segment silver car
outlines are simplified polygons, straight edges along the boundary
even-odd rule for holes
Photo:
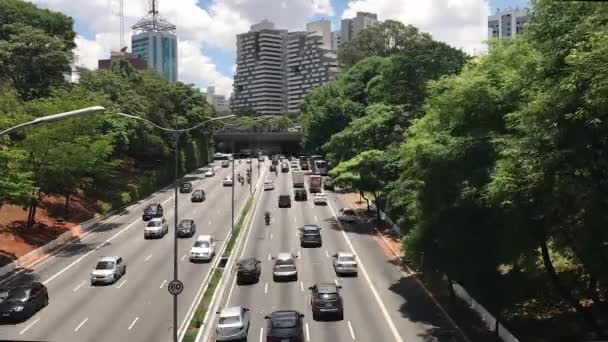
[[[297,281],[298,275],[297,268],[295,262],[295,258],[292,254],[288,253],[279,253],[276,258],[272,258],[275,260],[273,268],[273,280],[276,281],[283,279],[289,279]]]
[[[122,276],[126,273],[126,265],[121,257],[117,256],[110,256],[106,257],[100,257],[97,264],[93,270],[90,277],[91,286],[99,283],[106,284],[110,284],[115,282]]]
[[[152,237],[161,238],[168,233],[168,224],[164,218],[154,218],[147,222],[144,229],[144,238],[147,239]]]
[[[357,261],[355,255],[351,253],[345,252],[340,252],[333,255],[334,258],[333,263],[334,269],[337,275],[341,275],[348,274],[356,276],[358,272]]]
[[[247,337],[250,325],[249,308],[237,307],[231,307],[225,308],[218,312],[219,318],[216,329],[216,341],[222,341],[245,340]]]

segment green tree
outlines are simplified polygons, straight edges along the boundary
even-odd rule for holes
[[[380,74],[383,67],[388,62],[387,58],[377,56],[374,56],[363,59],[345,72],[340,75],[338,82],[343,89],[344,95],[353,101],[364,104],[369,104],[370,102],[368,92],[368,87],[369,83],[372,79]]]

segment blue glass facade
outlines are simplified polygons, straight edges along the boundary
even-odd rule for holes
[[[177,81],[177,40],[174,34],[158,32],[143,32],[132,37],[132,53],[148,62],[148,67],[157,71],[166,79],[170,81]]]

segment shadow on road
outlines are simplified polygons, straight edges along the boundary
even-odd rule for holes
[[[96,248],[100,243],[84,243],[79,241],[75,241],[56,253],[56,257],[66,257],[68,258],[77,255],[84,254]],[[110,245],[110,243],[106,243],[102,248],[106,247]]]

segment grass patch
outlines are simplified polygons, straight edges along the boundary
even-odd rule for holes
[[[189,326],[183,340],[185,342],[191,342],[195,341],[198,330],[201,326],[215,290],[218,285],[223,273],[223,268],[216,268],[213,272],[211,279],[207,288],[203,295],[202,299],[197,308],[193,316]]]
[[[244,205],[243,209],[239,218],[235,226],[235,229],[228,242],[228,244],[224,252],[223,257],[227,257],[230,256],[245,220],[246,217],[252,206],[253,202],[253,197],[249,197]]]

